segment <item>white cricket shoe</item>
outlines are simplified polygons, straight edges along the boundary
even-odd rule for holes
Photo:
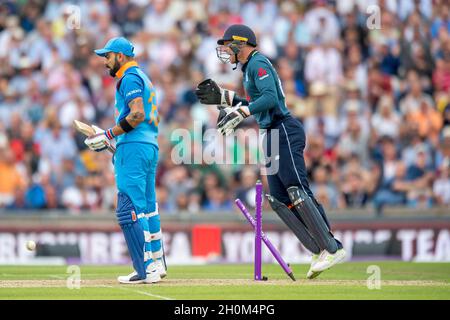
[[[312,270],[314,265],[318,262],[320,254],[313,254],[312,256],[310,269],[308,270],[307,275],[307,279],[313,279],[320,275],[321,271],[316,272]]]
[[[140,279],[138,276],[137,272],[133,271],[133,272],[126,276],[119,276],[117,279],[119,283],[128,284],[140,284],[144,283],[144,279]]]
[[[312,266],[311,270],[314,272],[321,272],[326,270],[337,264],[343,260],[345,259],[346,253],[344,249],[339,249],[333,254],[332,254],[325,250],[323,250],[319,257],[318,261]]]
[[[151,262],[147,268],[147,276],[145,280],[142,282],[151,284],[152,283],[156,283],[161,281],[161,277],[154,262]]]
[[[157,260],[149,265],[146,270],[147,274],[147,279],[150,279],[147,281],[142,280],[144,279],[139,279],[136,271],[134,271],[128,275],[126,276],[120,276],[117,278],[118,282],[126,284],[135,284],[150,283],[148,282],[154,283],[158,282],[163,278],[167,276],[167,273],[163,263],[162,260]],[[152,273],[155,268],[159,274],[160,278],[158,280],[158,277],[153,274]]]
[[[167,276],[167,272],[166,270],[163,262],[162,259],[157,259],[154,263],[157,271],[158,271],[161,278],[163,278]]]

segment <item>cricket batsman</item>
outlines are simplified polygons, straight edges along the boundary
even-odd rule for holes
[[[209,105],[218,105],[220,112],[217,126],[220,133],[228,135],[246,118],[253,115],[261,129],[267,130],[264,154],[272,162],[278,162],[274,167],[278,168],[277,172],[267,176],[270,190],[269,201],[272,208],[294,233],[300,241],[313,255],[310,269],[307,274],[307,278],[312,279],[343,260],[346,254],[341,243],[333,235],[323,207],[318,203],[309,187],[303,153],[306,143],[305,133],[302,123],[290,115],[285,103],[285,97],[278,74],[268,59],[256,50],[257,45],[255,33],[248,26],[236,24],[229,27],[225,32],[223,37],[217,41],[218,46],[216,50],[218,58],[225,63],[235,64],[236,70],[238,63],[242,64],[243,78],[243,83],[247,99],[239,97],[232,91],[221,88],[211,79],[205,80],[199,84],[196,90],[196,94],[201,103]],[[278,130],[279,141],[271,141],[270,130]],[[278,143],[278,153],[272,152],[274,143]],[[270,163],[265,164],[268,168]]]
[[[158,157],[158,114],[155,90],[150,80],[140,69],[134,58],[134,48],[130,41],[122,37],[117,37],[108,41],[104,48],[95,50],[96,54],[105,58],[105,65],[111,76],[117,79],[115,102],[115,125],[106,130],[93,126],[97,133],[85,139],[85,144],[92,150],[99,152],[105,150],[110,144],[111,140],[116,139],[116,151],[113,158],[118,195],[116,212],[118,222],[123,232],[135,272],[127,276],[119,276],[117,280],[121,283],[135,284],[142,283],[158,283],[166,274],[166,267],[164,261],[160,223],[155,191],[155,179]]]

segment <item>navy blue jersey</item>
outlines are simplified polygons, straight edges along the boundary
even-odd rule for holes
[[[255,118],[261,129],[269,128],[274,122],[283,118],[290,114],[285,103],[285,97],[280,80],[277,73],[269,60],[262,54],[255,50],[250,55],[247,62],[243,65],[242,70],[244,74],[243,81],[246,94],[249,101],[249,108],[250,112]]]

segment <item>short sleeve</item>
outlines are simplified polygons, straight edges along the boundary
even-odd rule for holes
[[[144,88],[142,79],[140,79],[137,75],[131,74],[129,74],[124,76],[120,85],[120,89],[121,89],[124,99],[126,105],[128,105],[130,101],[138,97],[142,97],[144,92]]]

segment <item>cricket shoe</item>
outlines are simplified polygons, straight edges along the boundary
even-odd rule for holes
[[[140,284],[144,283],[144,279],[140,279],[137,273],[135,271],[125,276],[119,276],[117,279],[119,283],[128,284]]]
[[[143,282],[148,284],[160,282],[161,281],[161,277],[159,272],[154,262],[152,262],[147,268],[147,276],[145,280]]]
[[[154,263],[157,271],[158,271],[161,278],[165,278],[167,276],[167,272],[163,262],[162,259],[157,259]]]
[[[167,273],[165,269],[164,265],[161,260],[157,260],[157,261],[151,264],[147,267],[147,278],[152,280],[150,280],[150,282],[154,283],[155,281],[151,281],[154,280],[158,283],[160,279],[166,277]],[[126,276],[120,276],[117,278],[120,283],[131,284],[135,283],[137,284],[146,282],[142,279],[139,279],[136,271],[133,271],[133,272]],[[160,278],[159,280],[156,276],[152,274],[152,269],[156,269],[158,271]]]
[[[325,250],[323,250],[319,257],[317,262],[311,268],[313,272],[321,272],[326,270],[337,264],[345,259],[346,255],[346,253],[344,249],[339,249],[333,254],[332,254]]]
[[[317,272],[312,270],[314,265],[318,262],[320,254],[313,254],[312,256],[310,269],[308,270],[307,275],[307,279],[313,279],[320,275],[321,271],[317,271]]]

